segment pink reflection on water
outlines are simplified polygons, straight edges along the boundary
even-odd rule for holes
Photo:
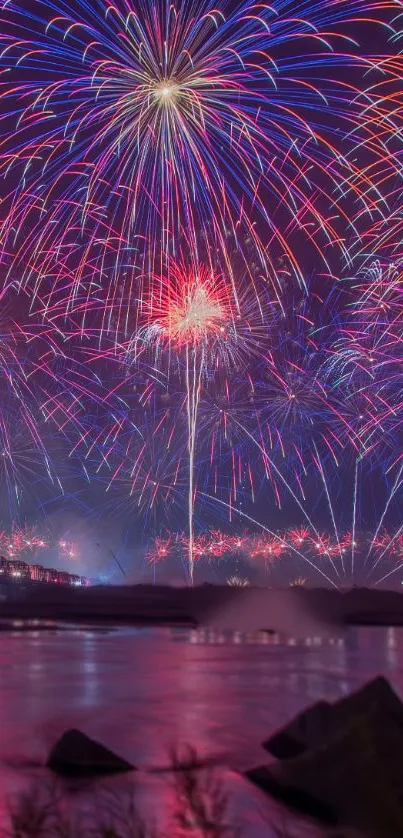
[[[12,632],[0,635],[0,816],[4,819],[7,795],[47,777],[44,761],[51,746],[66,728],[78,727],[143,769],[133,775],[146,813],[153,817],[157,809],[167,819],[174,802],[173,777],[167,772],[170,748],[188,743],[196,748],[201,758],[218,762],[221,779],[228,785],[234,820],[248,825],[247,835],[269,837],[268,822],[281,820],[285,812],[248,784],[237,772],[268,760],[259,743],[304,706],[320,698],[333,699],[359,686],[371,677],[382,672],[403,692],[403,629],[352,629],[344,639],[307,638],[302,642],[273,635],[226,635],[210,631],[136,630],[109,632],[74,630],[21,632],[15,626]],[[111,781],[112,788],[124,791],[126,782],[120,778]],[[295,822],[296,834],[304,835],[303,827]],[[311,825],[305,834],[314,836]]]

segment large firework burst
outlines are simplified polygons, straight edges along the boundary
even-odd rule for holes
[[[376,81],[397,73],[377,56],[365,56],[351,31],[359,37],[361,24],[378,25],[381,42],[383,18],[394,5],[392,0],[306,3],[297,17],[292,2],[261,3],[222,0],[217,8],[211,0],[147,0],[135,4],[121,0],[110,6],[105,0],[39,2],[33,14],[28,0],[1,4],[0,25],[3,48],[0,61],[7,125],[14,122],[1,143],[0,166],[8,186],[7,212],[2,224],[4,247],[37,294],[55,274],[62,287],[69,283],[68,298],[74,300],[89,272],[97,287],[102,280],[98,261],[108,264],[112,250],[119,270],[128,247],[138,249],[142,271],[153,269],[185,245],[196,255],[231,272],[230,253],[238,254],[253,281],[248,246],[252,246],[262,273],[269,273],[278,293],[279,289],[273,256],[285,257],[303,285],[303,266],[296,255],[301,233],[321,259],[334,246],[341,248],[356,215],[378,217],[385,208],[378,186],[398,171],[389,140],[396,132],[394,97],[379,99]],[[341,232],[336,217],[343,220]]]

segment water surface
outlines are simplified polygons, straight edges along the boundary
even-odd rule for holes
[[[300,641],[272,636],[251,637],[166,629],[130,629],[105,632],[70,628],[26,631],[18,624],[10,631],[0,633],[0,813],[4,823],[8,796],[48,775],[44,765],[49,748],[66,728],[77,727],[102,742],[142,769],[129,779],[141,788],[147,810],[154,811],[152,802],[168,796],[169,776],[159,771],[167,767],[170,747],[187,743],[195,747],[203,758],[215,758],[224,765],[223,776],[229,783],[237,809],[237,818],[248,825],[248,834],[271,836],[266,823],[262,828],[262,818],[278,818],[278,811],[260,792],[251,788],[236,772],[268,760],[259,743],[306,705],[321,698],[334,699],[349,692],[377,674],[384,673],[403,696],[403,629],[351,629],[344,639],[323,642],[318,638]],[[296,825],[297,834],[314,834]],[[113,780],[126,788],[129,780]]]

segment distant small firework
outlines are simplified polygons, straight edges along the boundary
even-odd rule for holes
[[[156,538],[152,546],[147,550],[147,559],[148,563],[153,564],[166,561],[172,553],[173,544],[172,539],[169,535],[165,537],[156,537]]]
[[[237,587],[242,588],[250,586],[250,580],[244,577],[236,576],[232,576],[227,579],[227,584],[232,587]]]
[[[62,556],[64,556],[71,560],[75,560],[78,558],[78,554],[77,549],[73,542],[66,540],[63,538],[58,542],[58,546]]]
[[[296,530],[283,530],[274,535],[256,533],[230,534],[218,530],[206,531],[194,538],[194,561],[198,563],[201,576],[212,565],[235,566],[240,559],[253,569],[255,576],[260,570],[262,580],[272,573],[281,561],[284,565],[283,570],[287,575],[287,565],[295,569],[298,565],[310,575],[298,574],[289,581],[290,586],[300,586],[320,580],[334,587],[343,587],[356,578],[347,574],[348,565],[343,561],[355,553],[357,565],[353,572],[359,571],[362,580],[372,585],[376,585],[397,574],[403,574],[403,526],[394,531],[383,531],[375,536],[368,533],[356,533],[354,542],[350,532],[340,534],[336,540],[333,533],[304,530],[304,537],[297,536],[297,547],[294,546]],[[154,563],[164,563],[168,558],[181,563],[188,554],[188,536],[181,534],[157,537],[148,550],[149,562]],[[372,564],[367,567],[367,554],[372,548],[373,554]],[[226,579],[239,579],[239,573]]]
[[[47,536],[39,533],[37,529],[33,527],[25,527],[21,528],[14,524],[10,532],[4,531],[0,532],[0,554],[12,560],[16,560],[24,558],[33,560],[38,557],[42,550],[46,550],[49,546],[49,540]]]
[[[307,584],[307,579],[304,577],[297,577],[290,583],[290,587],[303,587]]]
[[[63,538],[58,540],[53,537],[47,532],[43,532],[35,526],[20,526],[14,521],[10,530],[0,530],[0,555],[12,561],[24,561],[30,564],[41,560],[47,564],[47,551],[51,550],[52,552],[56,550],[59,554],[59,558],[68,559],[69,563],[78,557],[78,548],[74,543]]]

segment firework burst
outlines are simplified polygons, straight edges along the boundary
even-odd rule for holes
[[[184,365],[185,393],[188,433],[189,489],[188,494],[189,556],[189,581],[193,582],[194,548],[194,525],[195,483],[194,479],[197,425],[202,380],[222,367],[229,368],[245,350],[245,344],[240,339],[236,326],[239,315],[231,284],[225,281],[223,276],[215,274],[207,267],[188,268],[183,264],[172,265],[168,275],[157,281],[157,287],[150,287],[148,299],[143,306],[144,325],[140,326],[128,349],[134,360],[145,350],[152,349],[157,358],[163,352],[172,355],[175,362]]]
[[[359,220],[369,212],[377,219],[385,207],[378,185],[400,171],[391,150],[398,112],[392,96],[380,100],[376,82],[396,78],[396,69],[377,56],[365,56],[349,29],[359,34],[363,24],[376,26],[379,40],[392,30],[382,23],[394,5],[390,0],[312,3],[304,6],[304,15],[296,17],[292,3],[257,4],[244,0],[238,3],[185,0],[173,5],[169,0],[148,0],[134,4],[121,0],[111,5],[100,2],[43,2],[33,15],[27,0],[3,4],[0,10],[2,97],[15,126],[1,144],[0,167],[9,185],[8,210],[3,226],[4,247],[37,295],[55,273],[62,288],[70,284],[69,303],[77,298],[92,269],[94,254],[102,250],[101,263],[107,265],[114,251],[115,286],[128,246],[139,249],[142,272],[178,256],[179,244],[214,266],[217,260],[231,276],[231,253],[235,253],[254,282],[248,251],[252,247],[257,265],[279,291],[273,253],[285,258],[302,286],[305,275],[290,241],[301,234],[320,259],[333,248],[344,250],[345,230],[340,234],[336,217],[351,231],[356,230],[346,196],[353,202]],[[94,268],[92,282],[100,286],[99,268]],[[345,67],[349,67],[351,82],[345,80]],[[364,72],[371,80],[371,86],[364,85]]]

